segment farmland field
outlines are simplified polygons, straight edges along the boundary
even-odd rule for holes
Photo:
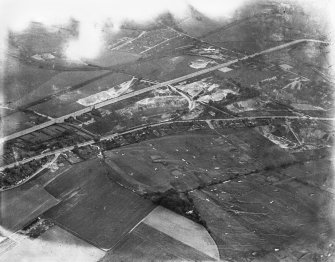
[[[33,54],[41,52],[41,53],[54,52],[60,52],[63,44],[70,38],[74,36],[72,34],[75,30],[72,32],[70,30],[75,28],[73,24],[70,23],[61,27],[54,26],[48,29],[41,23],[31,23],[26,29],[20,32],[13,33],[11,37],[12,44],[15,46],[23,46],[28,53]]]
[[[5,69],[5,73],[4,84],[6,87],[1,90],[5,99],[7,103],[14,103],[18,100],[25,96],[29,96],[30,92],[32,92],[39,86],[48,81],[59,73],[57,71],[47,70],[34,67],[23,64],[16,59],[9,56]]]
[[[222,26],[222,22],[219,23],[219,22],[215,20],[205,16],[199,12],[195,10],[188,10],[188,11],[177,23],[178,28],[190,35],[192,36],[199,37],[205,33],[219,28]]]
[[[334,91],[332,79],[332,74],[328,68],[331,68],[329,58],[327,55],[330,52],[328,47],[318,43],[305,43],[279,53],[275,52],[268,55],[265,59],[267,62],[279,65],[279,67],[288,66],[288,69],[279,68],[279,70],[275,70],[280,74],[285,73],[285,81],[276,81],[280,84],[274,83],[266,84],[262,86],[262,91],[279,100],[285,101],[289,101],[299,109],[299,104],[302,104],[301,110],[307,110],[311,108],[321,110],[333,108]],[[273,90],[271,95],[269,91],[269,87]]]
[[[204,227],[169,210],[159,206],[154,209],[143,221],[143,223],[155,229],[160,231],[169,236],[209,256],[215,259],[219,258],[217,247],[215,243],[209,234]]]
[[[287,64],[293,67],[291,70],[306,76],[314,80],[319,81],[323,79],[323,75],[319,73],[321,72],[330,73],[329,68],[331,64],[330,58],[326,55],[331,51],[329,46],[323,44],[317,43],[303,43],[305,44],[298,45],[291,48],[283,51],[279,53],[275,52],[266,55],[266,60],[270,62],[276,63]]]
[[[105,262],[110,261],[119,261],[117,260],[127,261],[157,260],[182,261],[187,260],[216,261],[219,257],[218,251],[215,243],[204,227],[193,222],[162,207],[158,206],[152,211],[148,215],[139,225],[124,238],[111,250],[107,254],[101,261]]]
[[[57,226],[53,226],[39,237],[40,238],[34,239],[26,238],[18,242],[14,247],[0,255],[0,261],[7,262],[35,262],[39,261],[56,262],[70,261],[95,262],[104,256],[104,252]]]
[[[158,58],[151,61],[138,61],[132,65],[128,65],[124,70],[129,74],[149,79],[155,79],[159,81],[165,81],[169,80],[192,73],[198,70],[190,67],[192,61],[196,61],[199,58],[195,57],[186,55],[173,55],[168,57]]]
[[[33,183],[28,183],[23,186],[18,188],[0,193],[0,198],[1,208],[0,217],[1,215],[0,225],[7,230],[11,231],[15,231],[22,228],[44,212],[56,205],[59,201],[42,188],[41,186],[32,184]]]
[[[4,136],[7,135],[23,130],[30,127],[34,125],[34,123],[39,117],[38,115],[26,112],[22,112],[18,111],[17,112],[1,117],[1,119],[0,134]],[[43,122],[47,120],[45,117],[42,121]]]
[[[41,99],[58,93],[65,92],[70,88],[81,84],[92,79],[99,78],[99,76],[102,76],[109,71],[103,70],[105,71],[91,71],[93,72],[88,71],[62,72],[59,73],[55,76],[41,85],[35,87],[33,91],[26,95],[22,96],[20,100],[18,100],[17,105],[22,106],[32,103]]]
[[[111,67],[113,66],[126,64],[134,62],[138,60],[140,56],[132,53],[117,51],[113,51],[106,49],[101,52],[99,56],[93,59],[87,59],[86,62],[91,63],[98,66],[105,67]]]
[[[108,173],[112,172],[100,161],[96,159],[80,163],[75,165],[70,169],[59,176],[46,186],[46,190],[62,201],[56,207],[48,211],[45,215],[53,220],[58,224],[76,235],[102,249],[110,249],[130,230],[148,214],[155,206],[149,201],[145,200],[128,190],[111,181],[108,177]]]
[[[301,180],[313,186],[320,187],[325,190],[327,190],[334,193],[335,191],[334,177],[329,175],[334,172],[334,162],[328,159],[319,159],[321,160],[311,161],[299,165],[291,166],[283,170],[282,173],[289,177],[294,177]]]
[[[54,117],[58,117],[84,108],[84,106],[78,103],[77,104],[77,100],[84,98],[88,96],[111,88],[117,85],[127,81],[132,78],[127,75],[116,73],[109,75],[105,75],[107,71],[102,71],[104,72],[99,74],[95,73],[95,76],[91,73],[93,77],[104,76],[99,79],[81,86],[81,84],[86,82],[79,79],[76,80],[76,84],[72,86],[74,89],[51,98],[50,100],[33,106],[30,109],[36,110],[37,112],[48,115]],[[91,78],[89,79],[83,79],[88,82]],[[63,86],[66,88],[71,86]],[[78,88],[75,87],[78,86]]]
[[[216,260],[191,247],[165,234],[160,231],[149,226],[144,223],[140,223],[134,230],[118,243],[116,247],[112,250],[108,252],[101,262],[123,261],[127,262],[136,261],[174,261],[178,262],[187,261],[214,261]]]
[[[300,12],[298,11],[300,7],[296,7],[288,11],[288,15],[292,18],[287,20],[285,15],[274,8],[270,11],[260,12],[263,2],[259,1],[258,3],[247,5],[242,9],[240,14],[235,17],[231,22],[217,29],[202,35],[202,39],[211,43],[216,44],[229,49],[236,49],[239,51],[248,53],[257,51],[268,48],[289,39],[296,38],[303,38],[307,35],[311,37],[318,37],[322,28],[322,25],[315,26],[315,21],[306,19],[304,12]]]

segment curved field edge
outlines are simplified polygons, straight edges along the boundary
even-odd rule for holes
[[[204,227],[190,220],[167,209],[158,205],[142,222],[168,235],[185,244],[190,246],[215,259],[219,260],[219,253],[217,245]]]

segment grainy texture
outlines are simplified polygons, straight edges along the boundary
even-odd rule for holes
[[[109,171],[99,160],[91,160],[74,165],[70,170],[59,176],[45,188],[46,190],[61,200],[60,204],[48,211],[45,215],[53,220],[59,225],[79,236],[89,242],[102,249],[110,249],[155,207],[152,203],[123,188],[109,179],[107,175]]]

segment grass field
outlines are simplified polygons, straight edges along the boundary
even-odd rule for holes
[[[283,170],[282,173],[289,177],[294,177],[317,187],[320,187],[331,192],[335,192],[334,176],[330,175],[334,173],[334,162],[330,160],[326,159],[319,159],[321,160],[312,161],[304,163],[299,165],[291,166]]]
[[[0,255],[0,261],[7,262],[61,262],[65,261],[82,262],[95,262],[104,256],[105,252],[89,244],[61,228],[57,226],[53,226],[39,237],[36,239],[25,238],[17,243],[16,245],[8,251]]]
[[[258,236],[236,220],[234,216],[228,213],[204,193],[200,191],[195,191],[190,194],[197,209],[201,216],[206,222],[207,226],[210,231],[212,236],[218,247],[221,258],[230,259],[234,262],[234,259],[240,259],[244,256],[248,257],[253,252],[269,246],[269,244],[264,241]]]
[[[139,192],[165,191],[170,188],[174,188],[179,191],[185,191],[217,181],[225,180],[237,174],[247,173],[253,170],[270,165],[278,165],[277,160],[282,163],[286,161],[286,153],[280,150],[271,142],[251,129],[242,129],[224,129],[215,131],[211,130],[205,131],[196,131],[178,135],[168,136],[139,143],[135,145],[127,146],[120,149],[105,152],[106,157],[106,161],[114,171],[113,176],[132,185]],[[272,159],[273,154],[277,154],[277,159]]]
[[[55,71],[42,69],[35,67],[23,64],[15,58],[8,56],[6,62],[4,69],[4,82],[3,84],[5,88],[1,89],[4,99],[7,103],[11,102],[15,104],[17,100],[19,101],[25,96],[36,89],[37,87],[50,80],[50,79],[59,73]]]
[[[103,163],[96,159],[86,161],[75,165],[70,169],[59,176],[46,186],[46,190],[56,197],[63,201],[59,204],[44,215],[54,220],[57,224],[102,249],[110,249],[130,230],[150,212],[155,207],[152,203],[143,199],[132,192],[111,181],[107,176],[110,171]]]
[[[112,51],[105,48],[103,49],[99,55],[99,56],[93,59],[85,60],[85,62],[89,63],[103,67],[107,67],[112,66],[121,65],[134,62],[139,59],[140,56],[135,54],[126,52],[118,51]]]
[[[22,46],[28,52],[32,54],[39,53],[43,53],[60,52],[65,42],[69,40],[72,37],[71,26],[70,24],[57,27],[58,26],[50,27],[46,28],[43,24],[31,22],[25,30],[16,33],[12,33],[12,37],[13,43],[17,46]]]
[[[77,100],[91,95],[111,88],[115,86],[131,79],[128,75],[117,73],[102,77],[93,81],[89,83],[84,83],[87,82],[106,73],[106,70],[99,73],[95,72],[96,73],[88,72],[84,74],[88,75],[84,78],[80,75],[84,72],[82,72],[76,76],[78,77],[72,82],[72,85],[68,85],[68,82],[62,83],[59,88],[63,90],[71,86],[76,88],[75,89],[59,95],[54,97],[50,100],[36,105],[30,108],[38,112],[54,117],[58,117],[75,111],[84,108],[84,106],[80,105]],[[52,88],[55,85],[51,85]]]
[[[7,230],[11,231],[15,231],[20,229],[29,223],[44,212],[57,204],[58,200],[51,195],[40,186],[28,183],[20,187],[7,191],[0,193],[0,201],[1,205],[0,214],[0,225]]]
[[[330,228],[331,216],[329,207],[333,202],[330,194],[315,187],[310,186],[285,176],[279,171],[266,171],[268,172],[257,173],[242,177],[237,180],[208,187],[202,190],[197,190],[190,193],[196,208],[202,218],[207,221],[207,226],[218,246],[222,258],[238,259],[255,256],[263,256],[268,252],[281,250],[281,256],[294,254],[299,258],[301,244],[307,247],[310,252],[319,252],[319,248],[328,244],[333,235],[332,231],[325,232],[325,228]]]
[[[156,55],[157,57],[150,61],[138,61],[131,65],[127,65],[124,69],[127,73],[133,75],[141,77],[148,79],[154,79],[158,81],[165,81],[169,80],[195,72],[198,70],[189,66],[193,60],[194,62],[199,58],[195,57],[186,55],[170,55],[170,54],[166,57],[159,57],[159,55]]]
[[[23,130],[32,126],[33,126],[33,122],[29,122],[32,120],[30,116],[31,115],[24,112],[18,112],[20,111],[13,113],[12,114],[1,117],[1,124],[0,133],[3,137],[4,136]]]
[[[181,21],[176,21],[179,29],[188,34],[195,37],[199,37],[207,32],[217,29],[221,26],[222,26],[222,21],[220,24],[220,22],[216,20],[212,20],[209,18],[193,9],[191,9],[186,12],[180,20]]]
[[[239,15],[236,15],[231,23],[224,25],[218,29],[203,35],[203,40],[228,48],[236,49],[243,52],[253,52],[268,48],[286,40],[294,38],[303,38],[307,35],[317,38],[320,33],[319,28],[323,28],[307,14],[302,10],[287,11],[284,16],[281,12],[274,13],[269,12],[262,7],[260,2],[252,2],[247,8],[247,5],[241,10]],[[271,9],[276,10],[275,3]]]
[[[327,76],[329,72],[330,74],[329,67],[331,65],[329,53],[330,51],[330,47],[323,44],[311,42],[308,42],[286,49],[279,53],[275,52],[266,55],[266,60],[274,63],[278,63],[287,64],[293,67],[292,71],[299,73],[306,76],[311,79],[319,81],[325,78],[318,72],[324,72]],[[316,71],[310,69],[318,69]]]
[[[231,78],[241,83],[243,85],[241,86],[246,86],[248,87],[255,84],[260,81],[273,77],[278,74],[275,72],[262,70],[264,69],[262,67],[258,69],[257,68],[253,68],[249,65],[245,63],[246,64],[240,64],[238,69],[235,69],[225,73],[221,75],[226,78]]]
[[[304,104],[325,109],[333,108],[334,91],[331,77],[329,57],[329,51],[327,47],[323,47],[322,45],[313,43],[305,43],[280,52],[281,53],[275,52],[268,54],[265,60],[268,62],[279,65],[283,64],[291,66],[289,70],[291,73],[283,71],[282,69],[277,70],[281,75],[280,70],[287,74],[281,80],[271,85],[271,89],[275,89],[276,96],[278,100],[289,101],[294,104]],[[285,86],[290,83],[291,83],[300,76],[304,78],[304,81],[301,81],[299,85]],[[267,91],[269,88],[268,84],[263,86],[262,91],[267,93],[271,96],[275,96]]]
[[[57,94],[59,92],[65,91],[69,88],[76,85],[89,80],[100,76],[106,73],[108,71],[76,71],[72,72],[61,72],[56,75],[49,80],[42,84],[38,86],[36,86],[34,90],[20,99],[17,104],[19,105],[23,105],[31,103],[48,96],[49,95]]]

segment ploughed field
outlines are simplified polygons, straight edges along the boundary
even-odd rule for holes
[[[3,230],[9,234],[18,230],[30,223],[38,216],[50,208],[54,206],[59,202],[56,198],[51,195],[42,187],[30,182],[22,186],[8,191],[0,192],[0,224]]]
[[[101,261],[105,262],[110,261],[200,261],[215,261],[220,257],[215,243],[205,228],[193,222],[162,207],[157,207],[133,230],[118,243],[112,250],[108,251],[106,255]]]
[[[46,190],[55,197],[61,200],[60,204],[46,212],[45,216],[50,218],[60,226],[68,230],[88,242],[102,249],[110,249],[130,230],[148,214],[155,207],[152,203],[140,197],[110,180],[107,174],[110,172],[100,160],[94,159],[74,165],[72,168],[60,175],[54,180],[46,186]]]

